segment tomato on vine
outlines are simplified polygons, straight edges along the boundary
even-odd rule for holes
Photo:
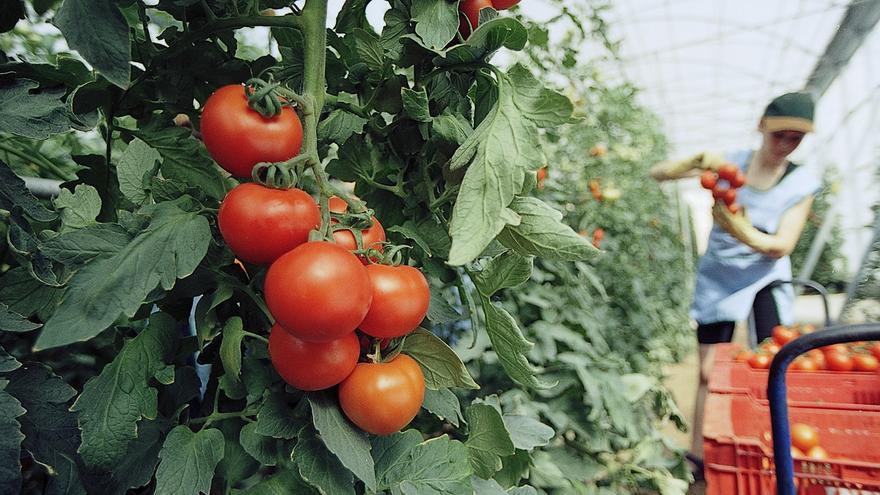
[[[735,164],[729,163],[725,163],[718,168],[718,175],[720,179],[730,182],[734,181],[736,178],[737,172],[739,172],[739,168]]]
[[[299,154],[303,138],[303,129],[299,118],[294,110],[289,106],[283,106],[280,114],[270,118],[265,117],[249,106],[248,99],[243,85],[227,85],[218,89],[207,99],[202,112],[200,131],[205,145],[212,158],[223,168],[235,177],[250,177],[254,165],[260,162],[278,162],[287,160]]]
[[[323,342],[310,342],[299,339],[276,323],[270,331],[268,348],[271,361],[275,369],[285,382],[303,391],[312,391],[326,389],[339,383],[352,373],[357,363],[360,352],[359,340],[353,331],[337,339]]]
[[[295,336],[305,341],[325,341],[337,339],[354,330],[363,319],[369,309],[372,296],[369,276],[361,261],[346,249],[330,242],[308,242],[281,256],[271,265],[266,275],[264,286],[266,304],[278,323]]]
[[[339,386],[339,401],[344,413],[353,423],[366,432],[378,435],[388,435],[398,431],[411,422],[421,407],[425,392],[424,376],[419,364],[408,355],[400,354],[386,363],[358,363],[354,370]]]
[[[706,189],[710,190],[714,189],[717,184],[718,176],[714,171],[708,170],[702,173],[700,177],[700,182],[702,187]]]
[[[460,21],[459,32],[465,39],[476,29],[479,24],[480,11],[486,8],[494,8],[492,0],[462,0],[459,4],[460,16]]]
[[[492,0],[493,7],[497,10],[503,10],[508,9],[518,4],[521,0]]]
[[[427,313],[430,301],[430,292],[426,277],[417,269],[408,265],[394,266],[374,264],[366,266],[372,290],[372,300],[369,310],[359,327],[366,334],[379,338],[391,338],[406,335],[419,326]]]
[[[274,189],[254,183],[247,183],[234,187],[226,196],[221,204],[218,214],[218,223],[220,231],[227,244],[237,257],[245,261],[256,264],[269,264],[283,254],[306,242],[310,231],[317,228],[320,222],[320,212],[317,205],[310,195],[299,189]]]
[[[366,229],[361,229],[361,238],[363,249],[374,249],[380,252],[383,252],[383,244],[386,240],[386,235],[383,227],[377,218],[373,215],[372,219],[373,225]],[[347,229],[341,229],[333,232],[334,241],[339,245],[350,251],[354,251],[358,249],[357,242],[353,233]],[[347,212],[348,204],[343,200],[336,196],[329,197],[329,208],[331,212],[341,214]],[[331,223],[338,223],[334,218]]]

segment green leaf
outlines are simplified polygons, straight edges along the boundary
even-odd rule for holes
[[[437,135],[446,140],[458,144],[464,143],[473,132],[473,130],[468,122],[460,115],[451,113],[446,109],[441,115],[432,118],[432,129]]]
[[[9,375],[10,381],[5,391],[16,398],[27,412],[19,418],[22,433],[26,436],[21,447],[30,452],[36,462],[48,467],[55,475],[48,477],[45,493],[86,494],[79,477],[76,451],[80,441],[80,434],[76,421],[76,415],[68,411],[68,402],[77,392],[43,365],[29,365],[18,369]]]
[[[459,26],[459,14],[455,3],[431,0],[413,0],[411,11],[411,17],[416,24],[415,31],[425,46],[434,50],[440,50],[448,44],[454,37]]]
[[[233,286],[224,279],[219,279],[217,288],[210,294],[204,296],[198,301],[195,312],[195,319],[196,333],[200,343],[213,339],[213,331],[217,324],[217,317],[214,310],[221,304],[231,298],[233,294]]]
[[[317,493],[313,488],[304,482],[297,472],[291,470],[283,469],[278,471],[273,475],[254,485],[245,490],[234,490],[232,493],[236,495],[311,495]]]
[[[373,33],[364,29],[357,28],[353,30],[353,37],[355,46],[355,50],[362,62],[364,62],[371,71],[382,73],[384,70],[385,61],[384,50],[379,42],[379,38]]]
[[[291,408],[276,394],[271,394],[265,401],[258,413],[257,418],[257,422],[256,433],[274,438],[291,439],[296,437],[298,432],[303,428],[304,422],[301,418],[295,417]]]
[[[70,130],[70,123],[64,103],[60,100],[64,95],[64,89],[47,89],[36,92],[31,92],[39,87],[39,82],[27,79],[18,79],[9,84],[0,86],[0,132],[7,133],[32,139],[43,140],[66,131]]]
[[[28,317],[35,314],[39,315],[44,321],[54,310],[58,302],[64,293],[64,289],[45,285],[32,277],[24,267],[16,267],[4,274],[0,279],[0,300],[9,305],[10,310]]]
[[[505,310],[484,297],[480,297],[486,318],[486,329],[492,343],[492,346],[508,376],[521,385],[532,388],[547,388],[553,385],[544,383],[536,377],[536,371],[527,359],[526,354],[534,344],[526,340],[513,317]]]
[[[25,182],[19,177],[15,173],[6,163],[0,160],[0,210],[12,211],[14,207],[19,207],[25,215],[34,220],[42,222],[52,222],[57,216],[55,213],[48,209],[35,197],[30,192],[27,188]],[[5,105],[0,100],[0,108],[5,108]],[[1,123],[5,119],[0,119]]]
[[[506,428],[500,413],[492,405],[475,403],[468,407],[465,412],[469,434],[465,445],[468,449],[469,461],[475,475],[485,479],[491,477],[502,468],[502,457],[514,454],[514,445]]]
[[[494,477],[502,486],[510,487],[519,483],[521,479],[529,477],[529,470],[532,459],[528,452],[521,450],[516,450],[515,454],[502,459],[503,466],[501,470],[496,473]],[[516,493],[515,491],[511,490],[511,493]]]
[[[390,489],[393,495],[470,495],[474,492],[470,482],[471,471],[468,461],[468,450],[461,442],[450,440],[448,436],[444,435],[416,444],[407,450],[403,450],[414,437],[408,437],[388,452],[394,455],[387,460],[376,455],[385,464],[377,467],[377,473],[382,473],[380,488]],[[407,434],[414,433],[421,438],[417,431],[409,430]]]
[[[21,367],[21,363],[20,363],[12,356],[0,345],[0,373],[5,373],[16,370]]]
[[[175,379],[175,366],[170,364],[162,367],[157,370],[154,374],[154,378],[160,383],[164,385],[169,385],[173,383]]]
[[[538,495],[536,489],[530,486],[516,487],[506,490],[494,479],[483,479],[476,476],[471,478],[475,493],[478,493],[482,495]]]
[[[237,380],[241,372],[242,355],[241,354],[241,343],[244,336],[243,323],[240,317],[235,316],[227,320],[223,330],[223,336],[220,348],[220,355],[224,370],[235,379]]]
[[[443,388],[456,387],[468,389],[475,389],[479,388],[458,356],[446,343],[425,329],[420,328],[405,338],[402,351],[420,363],[425,379],[426,388],[435,390]]]
[[[175,203],[156,204],[149,226],[121,251],[111,257],[98,259],[87,265],[74,275],[58,309],[46,324],[34,347],[44,349],[90,339],[112,324],[121,313],[132,317],[151,291],[160,286],[167,291],[172,288],[176,280],[192,274],[206,253],[211,239],[211,231],[207,220],[199,215],[181,210]]]
[[[21,431],[21,427],[16,418],[23,415],[26,411],[15,397],[0,389],[0,493],[18,493],[21,488],[21,467],[20,460],[21,442],[25,437]]]
[[[354,495],[354,482],[351,474],[335,456],[330,454],[316,434],[309,428],[305,428],[299,436],[291,457],[303,479],[318,490],[321,495]]]
[[[103,369],[99,375],[89,380],[71,410],[80,413],[78,420],[82,434],[83,443],[78,451],[89,465],[111,468],[120,461],[126,452],[128,443],[137,437],[137,422],[143,418],[155,419],[157,415],[157,390],[149,386],[149,382],[156,372],[165,366],[165,361],[173,351],[176,336],[175,323],[171,317],[163,313],[155,313],[151,317],[148,325],[138,336],[126,343],[113,361]]]
[[[277,439],[257,433],[257,423],[248,423],[241,429],[240,433],[239,440],[244,450],[262,464],[269,466],[275,466],[282,457],[282,453],[279,442]]]
[[[456,322],[462,319],[462,314],[444,299],[442,292],[439,290],[431,290],[429,308],[426,316],[431,321],[435,323],[447,323]]]
[[[224,436],[219,430],[212,428],[205,428],[194,434],[186,425],[179,425],[172,430],[167,437],[159,454],[160,461],[156,474],[156,495],[191,495],[195,493],[210,493],[211,483],[217,463],[222,459],[224,450]]]
[[[311,409],[315,427],[328,450],[334,454],[344,466],[362,480],[369,490],[375,491],[376,487],[375,467],[370,452],[371,446],[365,434],[355,427],[342,415],[338,402],[328,394],[329,393],[309,393],[308,398]]]
[[[477,288],[484,296],[488,297],[503,289],[515,287],[524,283],[530,278],[533,266],[533,259],[519,254],[513,251],[507,251],[487,261],[484,267],[476,276],[474,281]]]
[[[376,473],[380,489],[388,488],[393,481],[388,478],[389,471],[402,463],[407,462],[409,452],[423,441],[421,434],[416,430],[411,429],[403,432],[397,433],[387,436],[377,436],[372,438],[373,451],[373,455],[376,461]]]
[[[463,419],[460,403],[456,395],[449,388],[442,388],[438,390],[427,389],[422,407],[441,419],[447,421],[457,427]]]
[[[183,128],[172,127],[158,129],[144,128],[139,130],[134,134],[161,155],[163,161],[161,167],[162,174],[167,179],[184,183],[203,192],[213,199],[222,200],[226,192],[225,180],[218,167],[214,165],[202,143],[193,138],[190,131]]]
[[[259,463],[245,451],[240,441],[240,432],[245,424],[250,424],[239,418],[230,418],[212,424],[221,431],[224,437],[224,448],[222,459],[217,465],[215,471],[215,478],[224,479],[228,484],[233,484],[240,480],[250,478],[259,468]]]
[[[54,23],[64,35],[70,47],[76,50],[100,73],[115,85],[124,88],[128,87],[130,76],[130,52],[129,27],[116,4],[108,0],[64,0],[54,19]],[[93,15],[98,12],[102,15]]]
[[[328,142],[341,144],[348,140],[351,135],[362,133],[364,126],[368,121],[364,118],[353,113],[340,109],[333,109],[327,117],[318,124],[318,136],[320,140]]]
[[[421,88],[417,91],[406,88],[401,88],[401,95],[404,112],[412,119],[419,122],[431,122],[432,118],[430,114],[429,105],[427,94],[425,89]],[[432,2],[438,4],[447,5],[443,2]]]
[[[532,74],[523,64],[515,64],[507,73],[513,82],[513,87],[517,93],[515,99],[517,107],[525,117],[533,121],[540,127],[548,128],[561,125],[569,122],[574,107],[568,97],[546,88]]]
[[[136,205],[144,204],[150,196],[145,186],[148,177],[155,176],[158,169],[157,163],[161,160],[161,155],[142,140],[135,138],[129,144],[120,157],[116,168],[120,191],[124,196]]]
[[[85,184],[80,184],[75,187],[74,193],[66,189],[61,189],[60,195],[54,200],[54,206],[60,213],[63,226],[63,229],[78,229],[94,223],[101,210],[101,198],[97,190],[92,186]]]
[[[573,261],[590,259],[599,254],[599,250],[588,241],[562,222],[562,214],[535,197],[518,197],[509,205],[521,218],[519,225],[506,227],[499,237],[499,241],[507,247],[521,254],[538,256],[544,259],[562,261]]]
[[[77,265],[88,262],[95,258],[112,256],[125,248],[131,240],[130,234],[118,224],[98,223],[90,225],[58,235],[43,242],[42,252],[51,259],[67,265]]]
[[[0,303],[0,330],[12,332],[26,332],[34,330],[43,325],[29,321],[24,316],[9,310],[9,307],[5,303]]]
[[[555,434],[553,428],[537,420],[527,416],[515,415],[504,415],[503,420],[507,430],[514,445],[517,449],[529,451],[537,447],[544,446],[548,444]]]
[[[453,65],[465,65],[488,60],[497,50],[503,47],[513,50],[521,50],[528,40],[528,33],[522,23],[512,16],[499,16],[495,12],[483,10],[480,17],[481,21],[477,29],[470,35],[465,43],[456,45],[445,52],[442,57],[435,57],[434,63],[441,67]]]
[[[141,487],[148,484],[153,478],[154,473],[159,462],[159,455],[165,434],[171,427],[171,421],[161,420],[149,421],[143,420],[138,423],[138,437],[129,443],[127,453],[113,469],[113,480],[119,494],[128,493],[128,489]]]

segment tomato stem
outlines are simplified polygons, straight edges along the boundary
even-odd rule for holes
[[[247,331],[243,331],[243,335],[263,342],[268,345],[268,340],[269,339],[264,336],[260,335]]]

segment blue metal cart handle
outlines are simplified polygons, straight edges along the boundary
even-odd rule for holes
[[[777,280],[769,284],[770,288],[786,284],[790,284],[794,286],[801,286],[813,289],[817,294],[821,296],[824,308],[825,320],[825,327],[829,327],[832,326],[832,321],[830,313],[828,297],[828,292],[824,286],[812,280],[804,279],[794,279],[790,280]]]
[[[801,336],[785,345],[774,358],[770,367],[767,392],[769,401],[777,482],[777,495],[796,495],[793,472],[794,466],[790,447],[791,443],[789,423],[785,377],[788,366],[796,357],[810,350],[833,344],[859,341],[880,340],[880,324],[873,323],[856,325],[842,325],[831,327]]]

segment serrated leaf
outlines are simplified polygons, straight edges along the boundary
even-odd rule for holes
[[[385,59],[384,52],[377,36],[373,33],[364,29],[355,28],[352,33],[353,35],[355,50],[363,63],[372,71],[381,73],[384,69]]]
[[[532,458],[526,451],[520,450],[516,450],[515,454],[502,459],[503,466],[501,470],[496,473],[494,477],[501,485],[509,487],[518,484],[522,478],[529,478],[529,468],[531,464]],[[511,493],[515,493],[512,489]]]
[[[55,314],[47,322],[34,347],[46,349],[92,338],[110,325],[122,314],[132,316],[157,285],[168,291],[178,279],[192,274],[206,253],[211,239],[211,231],[206,219],[199,215],[181,210],[175,203],[161,203],[154,209],[150,225],[117,254],[91,262],[75,274]]]
[[[185,184],[189,187],[198,189],[214,199],[221,200],[225,196],[226,188],[225,180],[218,167],[214,165],[202,143],[193,138],[190,132],[186,129],[173,127],[157,129],[145,128],[137,131],[135,135],[160,154],[162,158],[161,172],[165,178]]]
[[[323,495],[351,495],[355,493],[352,475],[335,456],[330,454],[321,441],[310,428],[306,428],[299,436],[291,457],[301,477]]]
[[[70,229],[78,229],[94,223],[101,210],[101,198],[97,190],[93,187],[87,184],[80,184],[75,187],[74,193],[66,189],[61,189],[60,194],[54,201],[55,208],[60,211],[63,228]]]
[[[142,140],[135,138],[129,144],[120,157],[116,169],[120,192],[135,205],[142,205],[150,196],[145,188],[146,177],[152,176],[156,174],[161,155]]]
[[[241,343],[244,336],[243,323],[240,317],[232,317],[226,321],[223,330],[223,336],[220,349],[221,360],[225,371],[235,379],[237,379],[241,371]]]
[[[501,415],[495,408],[487,404],[472,404],[465,411],[469,434],[465,445],[468,449],[469,461],[475,475],[485,479],[489,478],[502,468],[502,457],[514,454],[514,445],[506,428]]]
[[[474,492],[483,495],[538,495],[538,492],[531,486],[516,487],[506,490],[494,479],[483,479],[476,476],[472,477]]]
[[[318,136],[320,140],[332,143],[343,144],[351,135],[362,133],[364,126],[368,121],[364,118],[360,116],[342,109],[333,109],[327,117],[318,124]]]
[[[579,235],[567,225],[562,222],[562,214],[535,197],[517,197],[509,206],[518,214],[521,220],[518,226],[508,225],[498,238],[501,243],[520,254],[538,256],[544,259],[562,261],[574,261],[594,258],[600,252],[589,241]]]
[[[34,220],[42,222],[52,222],[57,216],[54,212],[48,209],[35,197],[28,190],[24,180],[17,176],[13,170],[4,162],[0,159],[0,210],[12,211],[14,207],[19,207],[26,216]],[[0,100],[0,108],[7,108],[1,98]],[[4,120],[0,118],[0,123]]]
[[[313,488],[304,482],[297,472],[290,470],[282,469],[271,476],[245,490],[234,490],[232,494],[239,495],[311,495],[317,493]]]
[[[505,310],[484,297],[480,297],[486,318],[486,329],[494,350],[498,356],[500,362],[507,373],[514,381],[529,388],[547,388],[553,384],[544,383],[537,378],[535,369],[525,356],[534,344],[526,340],[513,317]]]
[[[216,464],[222,459],[224,450],[224,436],[219,430],[212,428],[203,429],[194,434],[186,425],[179,425],[169,433],[159,453],[160,462],[156,474],[156,495],[191,495],[195,493],[209,494]]]
[[[44,320],[53,312],[65,289],[45,285],[33,278],[24,267],[16,267],[5,273],[0,279],[0,300],[9,305],[10,310],[28,317],[37,313]]]
[[[432,118],[432,130],[443,139],[458,144],[464,143],[473,131],[469,123],[460,115],[452,114],[446,109],[443,114]]]
[[[441,419],[448,421],[453,425],[458,427],[461,420],[463,420],[461,408],[458,398],[449,388],[443,388],[438,390],[433,390],[429,389],[425,391],[425,397],[422,407]]]
[[[107,0],[64,0],[54,19],[54,23],[64,35],[70,47],[78,51],[94,68],[115,85],[124,88],[128,87],[130,76],[130,52],[129,27],[116,4]],[[103,14],[95,17],[96,11]]]
[[[165,366],[165,361],[173,350],[176,337],[175,322],[171,317],[163,313],[155,313],[151,317],[148,325],[138,336],[126,343],[113,361],[103,369],[99,375],[89,380],[71,410],[80,413],[78,420],[82,434],[83,443],[78,450],[88,464],[111,469],[126,453],[128,443],[137,436],[137,422],[142,419],[155,419],[157,414],[157,391],[148,384],[156,372]]]
[[[269,466],[275,466],[281,458],[282,454],[279,448],[280,444],[277,439],[257,433],[257,423],[248,423],[241,429],[239,439],[244,450],[262,464]]]
[[[548,444],[555,434],[553,428],[537,420],[527,416],[515,415],[504,415],[503,420],[515,448],[522,450],[530,451],[536,447],[544,446]]]
[[[376,465],[377,480],[381,489],[389,487],[393,481],[388,478],[389,471],[399,464],[407,462],[408,456],[412,449],[423,441],[421,434],[416,430],[409,429],[403,432],[397,433],[387,436],[377,436],[372,438],[372,450]]]
[[[174,383],[175,375],[175,366],[170,364],[160,367],[154,374],[154,378],[160,383],[164,385],[169,385]]]
[[[436,50],[442,49],[453,39],[459,26],[459,14],[455,3],[431,0],[413,0],[410,12],[412,19],[415,23],[415,31],[426,47]]]
[[[479,387],[473,379],[457,354],[443,341],[425,329],[420,328],[405,338],[402,351],[417,361],[421,366],[425,379],[426,388],[435,390],[443,388],[456,387],[468,389],[478,389]]]
[[[303,428],[304,422],[301,418],[295,417],[291,408],[280,398],[275,394],[271,394],[265,401],[257,415],[257,422],[256,433],[274,438],[291,439],[296,437],[298,432]]]
[[[393,495],[470,495],[474,492],[469,480],[472,473],[469,465],[467,448],[461,442],[450,440],[448,436],[444,435],[416,444],[407,450],[403,450],[414,437],[406,437],[390,452],[396,455],[388,460],[388,464],[380,469],[377,464],[377,473],[383,473],[379,489],[390,489]],[[415,433],[420,437],[418,433],[411,430],[406,433]]]
[[[444,299],[442,293],[437,290],[431,290],[430,301],[428,312],[426,316],[431,321],[435,323],[449,323],[458,321],[462,318],[462,314]]]
[[[0,373],[5,373],[16,370],[21,367],[21,363],[12,356],[0,345]]]
[[[370,452],[371,446],[365,434],[354,427],[342,414],[337,400],[324,391],[323,393],[309,393],[308,398],[315,426],[328,450],[334,454],[346,468],[363,481],[368,489],[375,491],[376,487],[375,467]]]
[[[513,251],[507,251],[487,261],[484,267],[476,276],[474,281],[477,288],[484,296],[489,297],[503,289],[515,287],[526,282],[531,276],[533,265],[532,257],[523,256]]]
[[[567,97],[555,91],[545,88],[539,80],[534,77],[527,67],[521,64],[515,64],[507,73],[514,83],[513,87],[516,92],[515,100],[518,108],[526,118],[530,119],[540,127],[546,128],[565,124],[570,120],[573,110],[573,105]]]
[[[0,493],[18,493],[21,488],[21,467],[20,460],[21,442],[25,438],[17,418],[26,412],[19,402],[15,397],[0,389]]]
[[[513,50],[521,50],[528,40],[528,32],[520,21],[511,16],[499,16],[496,12],[484,9],[480,13],[480,22],[477,28],[468,38],[465,43],[454,46],[440,56],[434,58],[433,62],[440,67],[463,64],[471,64],[475,62],[484,62],[494,55],[497,50],[503,47]]]
[[[27,79],[16,79],[12,83],[0,86],[0,132],[7,133],[32,139],[46,139],[51,136],[62,133],[70,129],[70,122],[67,117],[66,108],[61,99],[64,95],[64,89],[47,89],[31,92],[39,87],[39,82]],[[2,177],[0,183],[4,182],[7,177]]]
[[[32,322],[28,320],[23,316],[10,310],[6,304],[0,302],[0,331],[19,332],[26,332],[34,330],[42,326],[41,324]]]
[[[419,122],[431,122],[432,118],[430,114],[428,99],[425,89],[421,87],[418,91],[405,88],[401,88],[401,96],[404,112],[412,119]],[[446,4],[443,2],[433,2],[439,4]]]
[[[112,256],[125,248],[131,240],[130,234],[118,224],[98,223],[85,226],[81,228],[60,234],[43,242],[41,252],[51,259],[66,265],[76,265],[85,263],[95,258]]]

